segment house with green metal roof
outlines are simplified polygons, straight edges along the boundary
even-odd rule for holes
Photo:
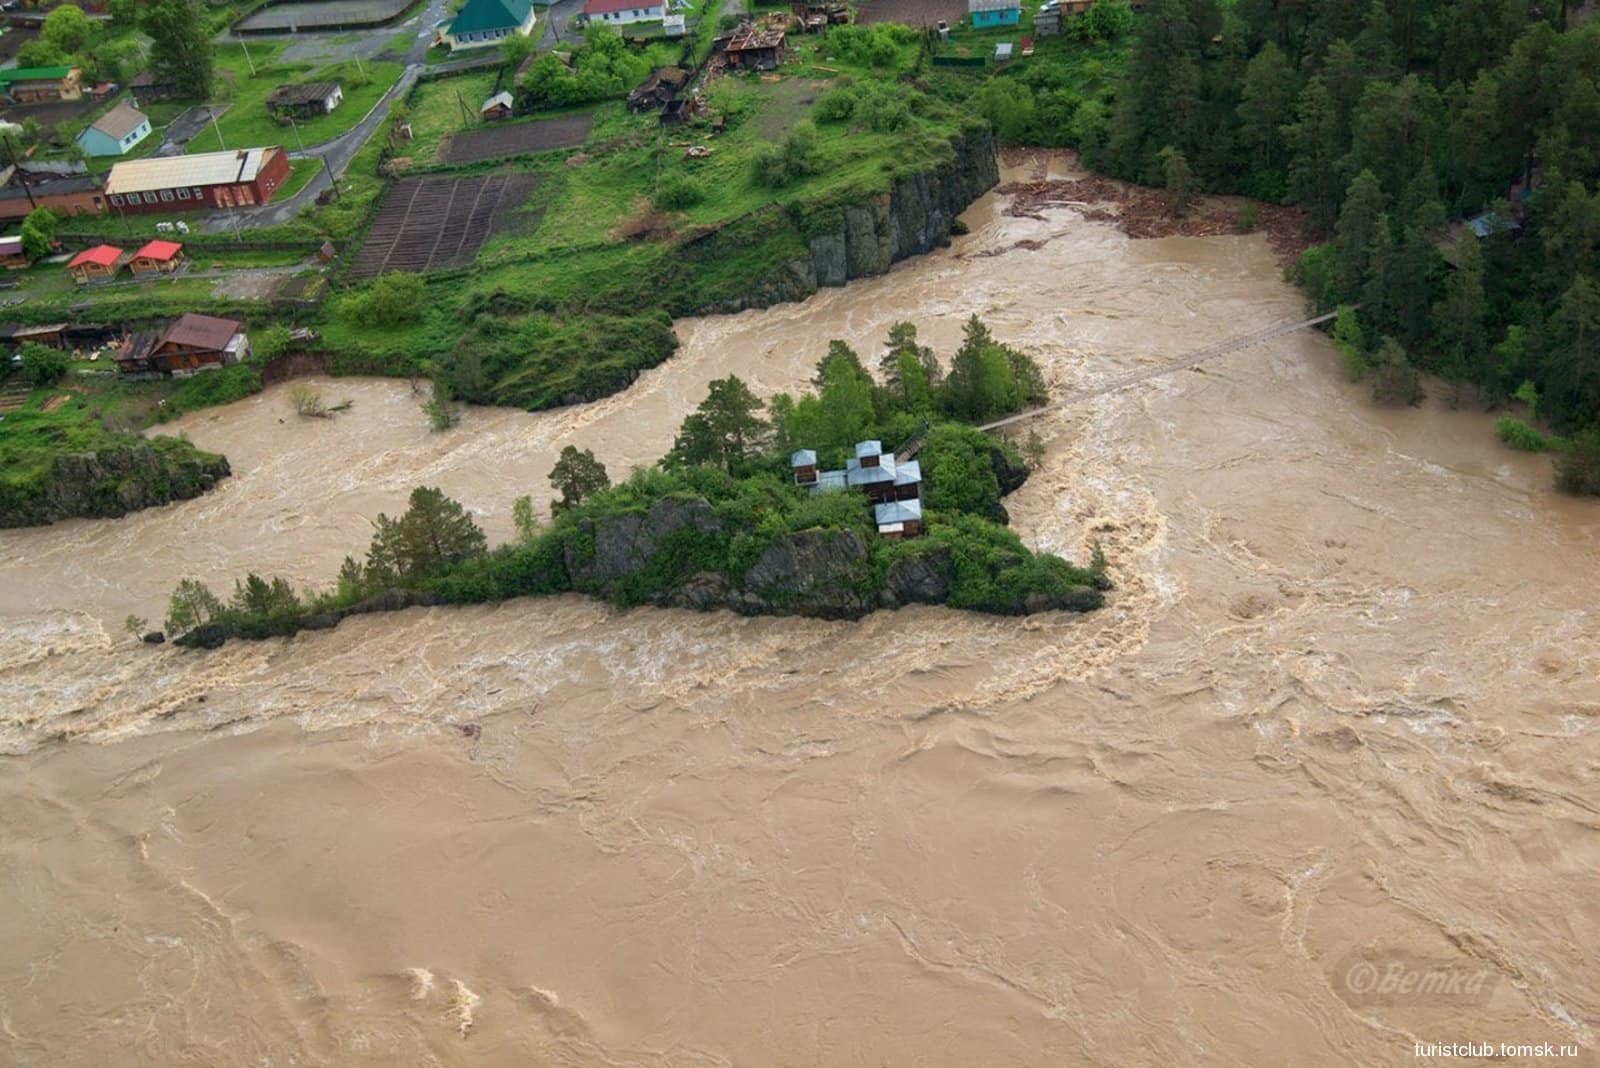
[[[531,35],[537,19],[531,0],[468,0],[456,16],[441,32],[441,40],[453,50],[478,48],[495,46],[512,35]]]
[[[81,74],[77,67],[63,66],[20,68],[0,71],[0,91],[14,103],[31,103],[80,100],[82,96]]]

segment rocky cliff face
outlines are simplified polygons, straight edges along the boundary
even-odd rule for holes
[[[932,169],[895,179],[889,190],[862,203],[822,213],[836,220],[809,238],[809,255],[786,263],[772,275],[754,282],[748,292],[736,299],[720,301],[702,311],[729,312],[804,299],[823,287],[844,286],[849,280],[886,273],[895,262],[947,244],[961,212],[1000,181],[993,135],[986,128],[971,129],[952,142],[953,159]]]
[[[810,240],[811,270],[819,286],[841,286],[852,279],[885,273],[894,263],[909,256],[924,253],[947,243],[960,213],[999,181],[993,136],[985,129],[954,141],[955,159],[939,167],[895,180],[889,192],[867,203],[845,208],[841,225]]]
[[[0,528],[39,525],[74,517],[119,517],[135,510],[196,497],[230,474],[227,460],[219,455],[202,452],[180,438],[159,438],[152,441],[121,443],[91,452],[68,453],[57,456],[37,492],[0,500]]]

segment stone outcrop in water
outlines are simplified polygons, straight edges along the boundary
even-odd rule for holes
[[[0,498],[0,528],[48,524],[61,519],[78,517],[95,518],[120,517],[132,511],[199,496],[231,473],[225,457],[200,451],[184,439],[164,437],[148,441],[129,437],[89,451],[58,454],[34,487],[9,487]]]

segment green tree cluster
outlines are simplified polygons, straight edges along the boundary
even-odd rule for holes
[[[1083,146],[1089,163],[1116,175],[1172,188],[1180,157],[1196,190],[1241,193],[1303,206],[1313,235],[1325,239],[1302,257],[1296,275],[1319,309],[1358,305],[1359,332],[1347,329],[1339,347],[1354,368],[1372,370],[1375,390],[1402,404],[1415,395],[1413,376],[1427,372],[1501,402],[1519,382],[1532,381],[1543,399],[1542,414],[1556,430],[1576,433],[1600,421],[1600,145],[1600,20],[1568,25],[1562,6],[1515,0],[1342,0],[1311,4],[1258,0],[1149,0],[1103,138]]]

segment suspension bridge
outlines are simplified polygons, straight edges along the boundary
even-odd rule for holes
[[[1088,389],[1073,392],[1047,405],[1027,410],[979,427],[983,431],[995,430],[1037,418],[1051,412],[1130,387],[1141,382],[1174,372],[1189,369],[1222,357],[1333,320],[1339,313],[1331,312],[1298,322],[1280,325],[1249,335],[1232,339],[1168,362],[1128,373]]]

